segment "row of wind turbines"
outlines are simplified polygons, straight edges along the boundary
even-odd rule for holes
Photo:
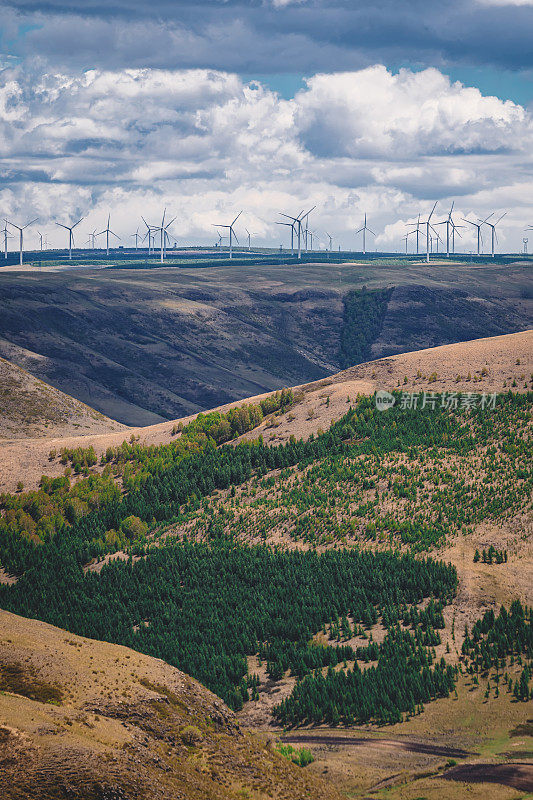
[[[432,221],[438,202],[436,201],[426,220],[422,220],[419,212],[417,222],[407,223],[407,227],[412,228],[403,238],[407,254],[409,237],[416,236],[416,254],[420,254],[420,239],[425,236],[426,244],[426,261],[430,261],[430,254],[439,249],[439,244],[444,243],[436,228],[442,225],[446,225],[446,256],[455,253],[455,235],[462,236],[458,230],[466,226],[456,224],[453,218],[454,201],[446,218],[437,222]],[[316,206],[304,211],[295,216],[280,212],[284,219],[276,221],[276,224],[288,227],[291,232],[291,253],[301,259],[303,251],[307,252],[313,249],[313,238],[320,238],[317,232],[309,229],[309,218]],[[160,224],[150,224],[141,216],[146,230],[144,234],[139,233],[139,227],[131,237],[135,239],[135,250],[148,239],[148,254],[153,255],[158,248],[160,254],[160,261],[164,262],[167,250],[172,240],[176,243],[176,239],[168,230],[177,217],[167,220],[165,207]],[[481,249],[483,244],[482,229],[486,225],[491,231],[491,256],[495,257],[495,244],[497,240],[496,227],[507,213],[506,211],[494,221],[494,211],[484,219],[478,218],[478,222],[462,217],[462,221],[474,227],[477,231],[477,256],[481,255]],[[229,259],[233,258],[233,250],[234,242],[239,243],[235,228],[235,224],[244,211],[240,211],[230,224],[211,223],[217,229],[218,241],[214,247],[222,247],[222,242],[229,238]],[[24,239],[24,230],[38,221],[35,219],[22,226],[4,219],[4,227],[0,232],[4,238],[4,258],[8,257],[8,238],[15,238],[9,231],[8,225],[19,231],[19,244],[20,264],[23,265]],[[110,244],[110,236],[120,240],[119,236],[110,228],[110,213],[105,228],[100,231],[95,230],[89,234],[88,246],[95,250],[97,236],[106,235],[105,243],[106,255],[109,256]],[[74,247],[74,231],[84,218],[83,216],[73,224],[69,225],[59,222],[54,223],[68,232],[68,258],[72,261],[72,251]],[[362,253],[367,254],[367,233],[375,237],[376,233],[367,225],[367,215],[365,212],[363,225],[354,234],[362,234]],[[38,231],[41,252],[47,244],[46,238]],[[332,251],[333,237],[326,231],[329,242],[326,249]],[[248,250],[251,250],[251,233],[245,228],[248,239]],[[228,236],[223,236],[220,230],[228,230]],[[533,230],[533,225],[529,225],[525,230]]]

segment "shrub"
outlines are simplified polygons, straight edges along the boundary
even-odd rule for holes
[[[202,735],[200,731],[196,726],[192,725],[188,725],[181,730],[180,737],[182,742],[188,746],[193,746],[202,740]]]

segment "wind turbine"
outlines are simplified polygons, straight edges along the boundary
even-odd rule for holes
[[[332,250],[332,236],[327,232],[325,232],[327,237],[328,237],[329,241],[329,252],[333,251]]]
[[[245,229],[247,234],[248,240],[248,251],[251,251],[251,235],[256,235],[249,232],[248,229]]]
[[[26,228],[38,220],[34,219],[23,226],[19,226],[12,222],[8,222],[11,226],[19,230],[19,238],[20,260],[20,265],[24,264],[23,263],[23,232]]]
[[[106,228],[102,231],[97,234],[98,235],[102,235],[100,234],[106,233],[106,253],[108,257],[109,255],[109,235],[110,233],[118,239],[120,240],[120,237],[110,229],[109,224],[110,226],[110,213],[108,216],[108,222]]]
[[[8,238],[14,238],[9,232],[7,226],[7,220],[4,220],[4,227],[1,232],[4,236],[4,258],[7,259],[8,255]]]
[[[293,229],[296,228],[298,245],[298,253],[297,255],[298,259],[301,259],[302,242],[302,236],[303,228],[302,223],[317,206],[314,206],[306,212],[301,212],[296,218],[282,212],[281,215],[291,220],[293,224]]]
[[[73,229],[83,220],[82,216],[73,226],[68,226],[61,223],[56,222],[55,224],[69,231],[69,242],[68,246],[69,254],[69,260],[73,259],[72,258],[72,247],[74,243]]]
[[[305,250],[307,253],[308,249],[308,241],[309,233],[311,236],[311,240],[312,238],[312,233],[309,229],[308,226],[309,214],[311,213],[310,211],[306,214],[305,219]]]
[[[495,255],[495,238],[497,241],[497,237],[495,229],[501,220],[507,213],[505,211],[495,223],[491,223],[487,221],[494,215],[491,214],[484,220],[482,224],[486,224],[487,226],[491,228],[491,255],[494,259]]]
[[[147,232],[143,238],[143,242],[148,236],[148,255],[150,256],[152,252],[152,231],[155,230],[155,226],[150,225],[146,222],[145,218],[141,214],[141,219],[142,219],[147,228]],[[153,238],[155,239],[155,234]]]
[[[433,208],[426,221],[421,223],[426,226],[426,261],[429,262],[430,260],[431,235],[430,230],[432,230],[436,233],[433,227],[430,223],[431,218],[435,210],[438,201],[435,201]]]
[[[230,225],[214,224],[212,226],[219,228],[225,228],[229,229],[229,258],[232,259],[233,255],[233,236],[239,245],[239,242],[233,227],[242,213],[242,209],[235,218]]]
[[[276,224],[286,226],[291,228],[291,255],[294,255],[294,229],[295,227],[294,222],[289,223],[276,221]]]
[[[407,226],[416,226],[412,232],[412,233],[416,233],[416,254],[419,255],[419,244],[420,234],[425,235],[423,230],[423,226],[420,220],[420,212],[418,215],[418,219],[416,223],[408,223]]]
[[[42,254],[43,250],[43,235],[41,232],[37,231],[40,241],[40,251]]]
[[[482,225],[485,224],[485,221],[481,221],[478,223],[472,221],[465,218],[462,220],[474,226],[477,230],[477,255],[480,256],[480,247],[483,241],[482,239],[481,230]]]
[[[135,233],[130,235],[132,236],[130,237],[135,238],[135,250],[138,250],[138,241],[140,237],[139,230],[138,226],[137,229]]]
[[[170,237],[167,230],[170,225],[175,221],[176,217],[172,218],[165,226],[166,207],[163,213],[161,225],[159,226],[152,226],[152,230],[156,233],[160,233],[161,240],[160,251],[160,260],[163,264],[166,251],[167,238],[170,239]]]
[[[440,222],[434,224],[438,225],[446,225],[446,256],[449,257],[450,255],[450,229],[452,233],[453,247],[453,252],[455,252],[455,245],[454,241],[455,229],[458,228],[453,221],[452,214],[454,205],[454,201],[453,201],[447,218]]]
[[[215,243],[215,247],[219,246],[217,247],[221,248],[222,246],[222,241],[224,241],[226,237],[223,237],[219,230],[218,232],[217,230],[218,239],[218,243]]]
[[[372,230],[367,227],[367,215],[365,211],[364,221],[364,225],[357,231],[356,230],[356,235],[362,232],[363,234],[363,251],[362,249],[363,254],[366,254],[366,230],[373,235],[376,236],[376,235]]]
[[[403,241],[405,241],[405,248],[406,256],[408,253],[408,238],[410,235],[417,234],[417,243],[418,241],[418,230],[411,230],[413,231],[408,231],[406,235],[403,237]]]

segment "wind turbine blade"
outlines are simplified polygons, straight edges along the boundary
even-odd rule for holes
[[[177,216],[176,216],[170,220],[164,227],[165,231],[177,218]]]
[[[438,201],[435,201],[435,203],[431,212],[428,218],[428,223],[431,218],[436,208]]]
[[[280,212],[281,215],[286,217],[290,219],[295,223],[299,221],[298,218],[295,218],[287,214]]]
[[[84,219],[83,217],[81,218],[72,226],[71,225],[71,229],[75,228],[76,226],[80,224],[80,222]]]
[[[505,217],[507,213],[507,211],[503,213],[497,221],[497,222],[493,224],[498,225],[502,218]]]
[[[233,226],[237,220],[241,215],[243,213],[242,209],[235,218],[231,224],[231,226]]]
[[[299,215],[298,219],[302,219],[308,216],[316,207],[316,205],[313,206],[313,207],[306,212]]]
[[[367,228],[365,229],[373,235],[376,236],[376,235],[371,229]]]
[[[59,226],[64,228],[65,229],[69,230],[68,226],[65,226],[65,225],[61,223],[55,222],[55,224]]]
[[[109,229],[109,233],[110,233],[118,239],[120,240],[120,238],[117,234],[110,230]]]

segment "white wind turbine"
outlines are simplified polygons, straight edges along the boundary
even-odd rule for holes
[[[4,223],[4,227],[1,232],[4,236],[4,259],[7,259],[8,255],[8,238],[15,238],[9,232],[7,225],[7,221],[5,218]]]
[[[142,240],[144,242],[147,237],[148,239],[148,255],[150,256],[152,252],[152,246],[156,247],[155,246],[155,242],[152,241],[152,233],[155,229],[155,226],[148,224],[143,216],[141,216],[141,220],[142,219],[147,229],[147,233],[145,235]],[[153,237],[155,240],[155,232]]]
[[[325,232],[329,240],[329,245],[327,249],[328,249],[330,253],[332,250],[332,242],[333,240],[331,235],[327,232]]]
[[[488,222],[488,221],[493,215],[494,212],[484,220],[482,224],[486,224],[487,226],[491,228],[491,255],[494,259],[495,255],[495,240],[497,240],[496,227],[504,216],[506,216],[507,212],[505,212],[500,216],[496,222],[492,223]]]
[[[483,243],[481,231],[481,227],[485,224],[485,221],[481,221],[477,223],[463,217],[463,220],[477,229],[477,255],[480,256],[481,254],[481,247]]]
[[[40,241],[40,251],[42,254],[43,250],[43,234],[39,231],[37,231]]]
[[[233,236],[238,244],[239,242],[234,230],[234,226],[237,220],[243,212],[242,213],[242,209],[234,219],[230,225],[216,224],[211,224],[217,228],[224,228],[229,230],[229,258],[232,259],[233,257]]]
[[[170,237],[167,230],[170,225],[174,222],[177,217],[172,218],[165,226],[166,207],[163,213],[161,225],[159,226],[152,226],[152,230],[156,233],[160,233],[161,240],[160,253],[160,260],[162,264],[165,258],[167,241]]]
[[[436,201],[428,218],[425,222],[421,223],[426,226],[426,261],[429,262],[430,260],[430,246],[432,249],[432,244],[431,229],[435,233],[437,233],[433,227],[430,222],[438,201]]]
[[[437,226],[442,225],[446,225],[446,256],[449,257],[450,255],[450,240],[452,241],[452,250],[455,254],[455,230],[462,226],[457,226],[454,222],[452,216],[454,205],[454,201],[453,201],[447,218],[440,222],[434,224]],[[452,235],[450,239],[450,231]]]
[[[293,227],[293,232],[295,229],[297,234],[298,250],[297,255],[298,259],[301,259],[303,226],[302,224],[304,219],[307,219],[309,215],[317,206],[314,206],[306,212],[301,212],[296,218],[282,212],[281,215],[291,220]],[[291,243],[293,243],[293,235],[291,235]]]
[[[24,264],[23,263],[23,232],[26,228],[38,220],[34,219],[23,226],[19,226],[9,220],[8,224],[15,228],[19,230],[19,239],[20,265]]]
[[[418,219],[416,223],[408,223],[408,226],[415,226],[412,232],[416,234],[416,254],[419,255],[419,244],[420,234],[425,235],[422,224],[420,220],[420,212],[418,215]]]
[[[97,235],[106,234],[106,253],[109,257],[109,234],[111,234],[120,240],[120,237],[110,229],[110,213],[108,216],[108,220],[106,228],[98,233]]]
[[[138,226],[137,229],[135,233],[130,235],[133,238],[135,238],[135,249],[137,252],[138,248],[138,241],[140,237],[139,230]]]
[[[56,222],[55,224],[65,229],[69,232],[68,248],[69,252],[69,260],[73,259],[72,258],[72,248],[74,243],[74,239],[73,230],[83,220],[82,216],[73,226],[68,226],[61,223]]]
[[[308,249],[308,238],[311,233],[311,237],[312,239],[312,234],[308,227],[309,215],[311,213],[309,210],[305,216],[305,250],[307,253]]]
[[[290,227],[291,231],[291,255],[294,255],[294,231],[295,227],[294,222],[289,223],[276,221],[278,222],[274,223],[283,226]]]
[[[248,251],[251,251],[251,236],[256,234],[252,233],[251,233],[245,228],[246,233],[248,238]]]
[[[363,248],[362,253],[366,255],[366,230],[370,233],[375,236],[376,235],[372,230],[367,227],[367,215],[365,211],[364,221],[364,225],[360,229],[356,231],[356,235],[362,232],[363,234]]]

